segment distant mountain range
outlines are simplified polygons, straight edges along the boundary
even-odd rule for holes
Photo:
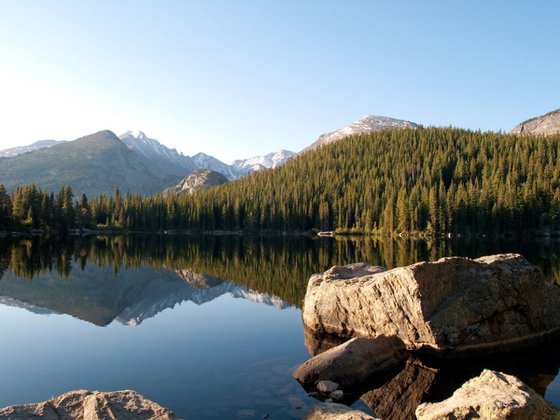
[[[134,326],[141,324],[145,319],[152,318],[165,309],[172,308],[183,302],[191,302],[201,305],[227,294],[234,298],[240,298],[277,307],[282,310],[290,305],[277,297],[261,293],[240,285],[205,274],[195,273],[190,270],[157,270],[151,267],[133,268],[121,271],[115,274],[111,266],[97,267],[87,265],[83,270],[73,270],[71,282],[57,275],[47,274],[36,276],[32,282],[27,282],[10,272],[5,272],[0,283],[0,305],[19,307],[38,314],[64,313],[99,326],[105,326],[114,321],[127,325]]]
[[[53,191],[57,191],[66,184],[71,184],[75,194],[87,193],[89,195],[112,194],[117,184],[125,191],[148,194],[161,190],[165,186],[176,182],[179,177],[171,174],[167,177],[158,176],[150,171],[141,155],[133,151],[111,131],[102,131],[76,140],[58,144],[0,160],[0,182],[9,190],[15,190],[16,187],[34,182],[40,187]]]
[[[296,153],[285,150],[235,161],[231,164],[225,163],[210,155],[199,153],[191,157],[170,149],[140,131],[135,132],[129,131],[118,137],[110,131],[106,130],[71,141],[44,140],[25,146],[0,150],[0,181],[10,192],[19,186],[34,182],[40,187],[56,191],[69,182],[77,196],[83,192],[90,196],[102,194],[111,195],[118,184],[122,192],[152,194],[170,188],[181,189],[179,183],[196,170],[205,169],[224,175],[228,180],[233,180],[264,169],[275,168],[287,162]],[[419,124],[409,121],[380,116],[369,115],[336,131],[325,133],[301,152],[306,152],[355,134],[392,129],[417,128]],[[525,134],[548,135],[560,132],[560,109],[526,121],[513,128],[512,134]]]
[[[64,142],[65,141],[51,140],[41,140],[26,146],[21,146],[0,150],[0,157],[12,157],[29,152],[43,148],[50,147]]]
[[[211,156],[201,153],[191,157],[179,153],[150,138],[140,131],[136,132],[129,131],[118,137],[111,131],[106,130],[71,141],[40,141],[29,146],[7,149],[0,152],[0,182],[9,190],[14,190],[19,186],[34,182],[40,187],[56,192],[68,182],[76,195],[85,192],[89,197],[101,194],[111,195],[117,185],[124,192],[147,194],[153,194],[175,185],[183,178],[198,169],[209,169],[222,174],[230,181],[255,171],[275,167],[289,159],[295,153],[283,151],[236,161],[231,166]]]

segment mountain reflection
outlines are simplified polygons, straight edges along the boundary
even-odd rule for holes
[[[69,314],[97,325],[106,325],[115,320],[133,326],[165,309],[184,301],[202,304],[224,294],[265,303],[282,308],[291,305],[301,307],[309,276],[332,266],[362,261],[391,268],[423,260],[433,260],[450,255],[476,256],[500,252],[521,252],[553,281],[559,283],[559,256],[554,242],[517,243],[484,241],[439,241],[383,240],[372,238],[314,239],[305,237],[178,236],[140,235],[136,236],[93,236],[60,241],[41,238],[0,240],[0,303],[19,306],[41,312],[50,311]]]
[[[102,266],[86,265],[83,269],[73,270],[69,277],[64,277],[56,273],[37,274],[31,281],[23,281],[18,277],[7,273],[0,283],[0,303],[11,306],[21,307],[37,313],[64,313],[100,326],[108,325],[115,320],[123,324],[134,326],[168,308],[172,308],[177,304],[188,301],[201,305],[226,294],[275,306],[283,309],[289,305],[278,298],[253,291],[246,287],[205,275],[182,271],[177,272],[164,269],[155,269],[151,267],[135,267],[114,272],[112,266]]]

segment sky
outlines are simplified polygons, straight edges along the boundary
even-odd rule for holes
[[[522,120],[560,108],[560,2],[555,0],[383,1],[199,0],[98,0],[62,1],[0,0],[0,149],[27,144],[44,139],[71,140],[106,128],[118,134],[136,129],[189,156],[202,151],[227,162],[284,149],[299,151],[314,141],[320,134],[333,131],[369,114],[410,120],[428,126],[453,126],[473,129],[509,131]]]

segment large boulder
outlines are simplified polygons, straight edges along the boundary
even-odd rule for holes
[[[388,337],[380,336],[374,339],[354,338],[341,345],[330,349],[310,359],[298,367],[294,373],[294,377],[303,385],[313,387],[321,381],[331,381],[341,386],[343,390],[359,386],[378,375],[402,365],[408,356],[402,341],[395,337]]]
[[[486,369],[481,375],[468,381],[448,399],[438,403],[423,403],[416,410],[416,416],[419,420],[438,419],[470,419],[474,418],[495,419],[540,419],[538,420],[560,418],[560,413],[550,404],[534,391],[514,376]]]
[[[453,357],[476,353],[499,352],[541,342],[560,333],[560,288],[545,281],[539,270],[518,254],[504,254],[473,259],[458,257],[443,258],[435,262],[421,262],[405,267],[373,273],[380,268],[365,266],[334,267],[322,274],[314,274],[309,281],[302,311],[304,325],[315,334],[333,334],[349,337],[399,336],[409,349]]]
[[[35,404],[15,405],[0,409],[0,419],[32,419],[41,418],[47,420],[58,420],[62,419],[73,420],[102,420],[109,419],[130,420],[153,419],[164,420],[176,418],[172,412],[147,399],[137,392],[130,390],[106,392],[78,390],[66,393],[54,399]]]

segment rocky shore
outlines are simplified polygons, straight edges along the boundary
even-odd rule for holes
[[[129,420],[140,420],[144,419],[161,420],[171,420],[177,418],[171,411],[146,398],[135,391],[129,390],[110,392],[104,392],[80,390],[71,391],[51,400],[33,404],[15,405],[0,409],[0,419],[30,419],[59,420],[63,419],[72,420],[106,420],[110,419]]]
[[[333,268],[310,277],[302,311],[307,347],[313,357],[295,370],[294,376],[308,392],[325,402],[309,413],[309,418],[372,418],[368,413],[356,414],[338,406],[340,402],[350,404],[360,397],[380,418],[402,419],[418,417],[423,419],[466,418],[559,418],[560,413],[529,386],[514,376],[481,367],[477,374],[468,374],[464,384],[447,384],[458,388],[454,395],[426,403],[426,399],[434,389],[443,388],[450,375],[445,375],[457,365],[470,366],[492,355],[504,361],[511,354],[558,341],[560,330],[560,288],[547,282],[538,269],[516,254],[502,254],[473,259],[456,257],[444,258],[434,262],[423,262],[391,270],[362,263]]]

